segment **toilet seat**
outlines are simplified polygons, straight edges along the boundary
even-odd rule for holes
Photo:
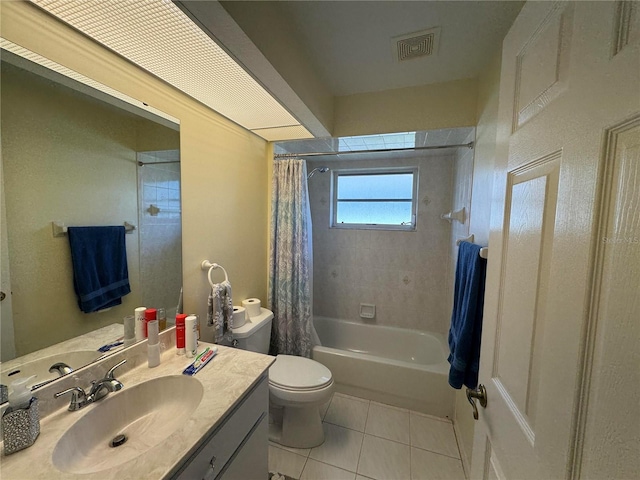
[[[274,363],[269,370],[269,384],[277,389],[292,392],[306,392],[322,390],[333,383],[331,371],[326,367],[318,362],[307,358],[289,355],[278,355]]]

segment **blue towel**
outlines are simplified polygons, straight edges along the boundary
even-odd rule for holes
[[[449,383],[453,388],[460,389],[463,384],[472,389],[477,388],[478,378],[484,296],[486,269],[486,259],[479,257],[481,246],[467,242],[461,242],[459,247],[455,281],[454,303],[448,340],[451,354],[447,357],[450,364]]]
[[[105,226],[103,227],[69,227],[68,232],[73,268],[74,288],[81,311],[88,313],[108,308],[122,303],[121,298],[131,292],[129,283],[125,239],[125,226]]]

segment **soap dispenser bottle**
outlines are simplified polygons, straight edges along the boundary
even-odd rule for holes
[[[8,398],[9,406],[2,416],[2,427],[4,446],[4,454],[8,455],[33,445],[40,432],[38,405],[38,399],[32,395],[31,391],[27,384],[31,382],[36,375],[17,380],[11,383]]]

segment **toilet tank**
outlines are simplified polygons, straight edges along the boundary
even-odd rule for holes
[[[261,312],[258,316],[250,318],[245,324],[238,328],[232,330],[234,339],[238,342],[237,347],[246,350],[267,354],[269,350],[273,313],[265,308],[261,308]]]

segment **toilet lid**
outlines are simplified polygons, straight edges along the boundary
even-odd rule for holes
[[[307,390],[321,388],[332,382],[332,375],[330,370],[323,365],[313,360],[302,357],[287,355],[278,355],[275,362],[269,369],[269,379],[270,383],[276,386],[290,390]]]

